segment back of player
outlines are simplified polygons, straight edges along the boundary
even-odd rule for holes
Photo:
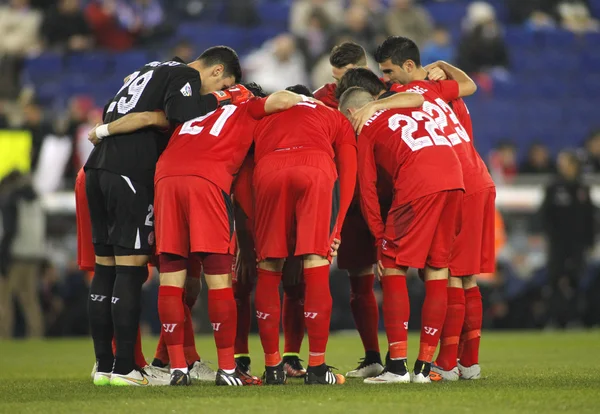
[[[472,123],[468,110],[462,99],[458,98],[455,81],[414,81],[403,87],[395,84],[393,89],[419,91],[427,101],[423,106],[424,111],[431,115],[452,141],[454,149],[461,163],[465,186],[465,195],[463,201],[462,229],[455,242],[449,266],[451,278],[448,290],[450,310],[459,309],[462,316],[464,307],[454,305],[465,303],[466,309],[463,326],[461,316],[447,318],[442,336],[442,341],[434,370],[447,380],[457,380],[459,376],[456,363],[458,348],[456,337],[463,330],[463,342],[467,344],[464,360],[461,365],[465,378],[477,378],[479,374],[478,355],[481,320],[480,302],[481,297],[474,275],[493,272],[495,268],[495,186],[486,166],[473,144]]]
[[[329,255],[333,236],[338,237],[342,222],[351,200],[356,179],[356,143],[351,124],[337,111],[308,102],[301,102],[289,110],[261,121],[255,131],[255,156],[256,164],[253,179],[255,202],[255,221],[256,249],[259,262],[255,304],[257,312],[260,336],[265,354],[266,380],[268,384],[283,384],[285,380],[279,348],[279,332],[280,304],[278,291],[282,276],[283,262],[290,254],[303,257],[304,295],[304,318],[309,340],[309,361],[305,380],[305,384],[339,384],[345,381],[343,376],[333,374],[325,362],[325,353],[328,337],[332,303],[329,287]],[[339,173],[339,186],[335,183]]]
[[[431,117],[421,110],[409,109],[393,109],[376,112],[364,126],[358,140],[359,150],[359,180],[362,211],[379,246],[379,254],[384,271],[382,279],[384,298],[384,320],[390,346],[390,360],[385,371],[377,377],[365,379],[366,383],[376,384],[411,381],[407,366],[407,330],[409,310],[405,276],[408,267],[425,268],[426,294],[423,311],[420,351],[414,370],[414,382],[429,382],[430,365],[438,342],[445,315],[448,264],[454,239],[460,230],[463,182],[460,163],[449,141]],[[394,199],[385,223],[381,215],[377,191],[378,167],[394,179]],[[362,88],[349,88],[342,97],[340,105],[344,113],[350,113],[372,100],[372,96]]]
[[[334,160],[334,146],[340,130],[344,127],[346,131],[349,125],[339,112],[313,103],[301,102],[288,111],[265,118],[259,124],[255,132],[255,168],[253,181],[255,193],[255,228],[258,259],[287,257],[292,236],[296,235],[297,245],[292,253],[297,256],[313,253],[327,256],[329,249],[329,239],[334,230],[335,219],[337,212],[331,210],[334,193],[334,184],[337,178],[336,166]],[[311,199],[323,207],[318,212],[329,209],[327,215],[320,214],[315,217],[304,216],[318,211],[303,211],[306,205],[302,201]],[[317,231],[321,232],[320,245],[316,247],[311,235]],[[281,206],[283,199],[288,204]],[[301,225],[299,221],[306,221],[305,225]]]

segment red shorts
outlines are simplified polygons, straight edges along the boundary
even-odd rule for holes
[[[338,251],[337,262],[338,268],[345,270],[357,270],[371,266],[377,262],[377,255],[374,238],[371,233],[367,224],[363,217],[358,203],[354,203],[349,209],[343,224],[341,234],[341,244]]]
[[[449,266],[449,262],[454,242],[461,228],[463,195],[463,190],[450,190],[428,195],[401,205],[392,205],[387,219],[382,250],[382,261],[385,268],[401,267],[424,268],[426,264],[435,268],[445,268]]]
[[[493,273],[495,269],[495,203],[496,191],[493,186],[473,194],[465,195],[463,202],[461,233],[456,238],[450,261],[450,272],[452,276],[468,276],[483,273]]]
[[[233,229],[233,211],[230,197],[216,185],[206,179],[195,176],[164,177],[155,184],[155,227],[157,239],[157,252],[173,254],[187,258],[189,253],[211,253],[230,254]]]
[[[255,170],[253,181],[255,200],[255,224],[256,248],[258,261],[268,258],[286,258],[290,255],[298,255],[315,254],[326,257],[330,251],[331,236],[336,230],[335,225],[339,203],[339,190],[336,184],[335,164],[327,154],[303,152],[295,155],[285,154],[272,155],[260,161]]]
[[[95,255],[92,237],[91,221],[86,192],[85,172],[81,168],[77,175],[75,187],[76,218],[77,226],[77,262],[80,269],[87,271],[93,271],[95,266]]]

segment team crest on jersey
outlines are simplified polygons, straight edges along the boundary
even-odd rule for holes
[[[151,231],[148,236],[148,244],[151,246],[153,246],[155,242],[155,235],[154,231]]]
[[[192,90],[191,86],[188,81],[180,90],[183,96],[188,97],[192,96]]]

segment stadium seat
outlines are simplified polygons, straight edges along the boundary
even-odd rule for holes
[[[112,68],[110,56],[100,52],[96,52],[92,53],[79,53],[70,55],[66,58],[65,67],[67,73],[75,75],[80,74],[84,74],[91,77],[106,76]]]
[[[571,32],[564,30],[556,30],[554,31],[540,32],[539,35],[542,41],[542,44],[545,48],[553,50],[558,50],[572,48],[576,47],[580,43],[576,35]]]
[[[260,3],[257,10],[262,23],[283,30],[287,30],[288,26],[290,10],[290,6],[287,2],[283,2],[268,0]]]
[[[113,68],[113,73],[123,78],[137,69],[141,67],[150,61],[148,54],[144,51],[130,51],[128,52],[116,54],[112,56]]]
[[[532,48],[536,46],[535,38],[535,34],[524,28],[520,27],[508,27],[505,31],[505,40],[509,49],[514,50],[517,48]]]
[[[460,23],[466,14],[466,4],[448,2],[450,3],[430,3],[426,4],[426,8],[430,13],[435,23],[449,27],[460,26]]]
[[[41,81],[56,78],[63,72],[63,59],[61,55],[50,53],[46,53],[37,57],[25,60],[24,65],[24,76],[26,81],[36,84]]]

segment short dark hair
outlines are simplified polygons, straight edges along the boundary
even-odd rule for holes
[[[245,83],[241,85],[243,86],[251,92],[252,92],[255,97],[259,97],[262,98],[267,96],[267,95],[264,91],[260,85],[254,82],[249,82],[251,83]]]
[[[384,90],[386,89],[385,85],[374,72],[367,68],[351,68],[342,77],[339,82],[336,89],[335,95],[338,101],[344,92],[351,87],[360,87],[368,91],[371,95],[376,96]]]
[[[236,84],[240,82],[242,77],[242,71],[238,55],[232,48],[225,46],[216,46],[206,49],[196,60],[202,61],[205,66],[212,66],[220,64],[224,65],[224,77],[234,76]]]
[[[309,97],[314,98],[314,96],[311,91],[307,86],[301,84],[297,84],[297,85],[290,86],[285,89],[289,91],[302,95]]]
[[[377,49],[375,55],[375,59],[379,64],[389,60],[395,65],[401,66],[408,60],[412,60],[417,66],[421,66],[420,52],[418,47],[415,42],[408,38],[399,36],[389,36]]]
[[[363,47],[356,43],[355,42],[347,41],[333,47],[331,52],[329,61],[332,66],[338,68],[342,68],[350,64],[359,65],[366,65],[366,53]]]

